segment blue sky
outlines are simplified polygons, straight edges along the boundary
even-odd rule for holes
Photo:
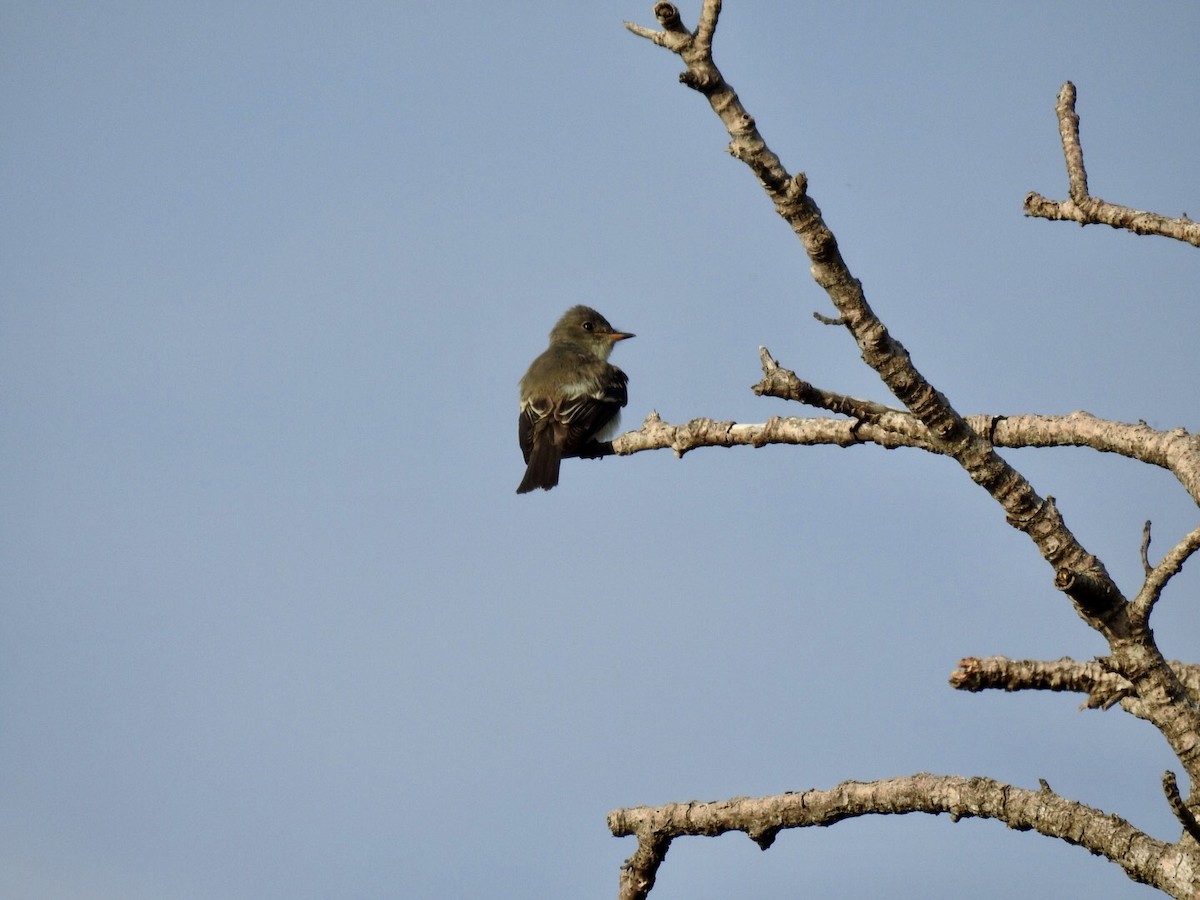
[[[1160,838],[1178,833],[1157,784],[1172,760],[1157,733],[1121,713],[1077,713],[1077,697],[955,694],[945,680],[962,655],[1093,656],[1104,648],[1075,616],[1033,548],[951,462],[908,451],[779,447],[566,462],[556,491],[517,497],[516,382],[565,307],[587,302],[636,337],[612,358],[630,374],[629,426],[655,408],[670,422],[701,416],[752,422],[805,410],[753,396],[760,344],[817,386],[888,401],[847,336],[810,318],[829,309],[792,234],[773,212],[701,97],[677,85],[678,60],[623,30],[622,19],[654,24],[648,4],[188,4],[13,2],[0,11],[0,390],[6,423],[0,446],[0,895],[27,898],[610,898],[633,842],[608,836],[604,814],[619,806],[779,792],[921,771],[984,775],[1056,791],[1122,815]],[[1024,194],[1067,191],[1052,105],[1063,81],[1075,80],[1092,193],[1118,203],[1196,218],[1200,93],[1185,72],[1200,42],[1200,9],[1184,4],[805,4],[729,1],[717,35],[717,60],[789,170],[802,170],[873,306],[923,370],[965,413],[1071,412],[1197,429],[1197,251],[1165,240],[1023,218]],[[783,835],[765,855],[741,835],[675,844],[652,896],[962,897],[1151,895],[1087,853],[992,823],[909,817]],[[1129,592],[1138,585],[1140,527],[1152,518],[1159,552],[1196,524],[1196,507],[1165,473],[1080,449],[1007,453]],[[1167,656],[1196,659],[1198,572],[1187,568],[1161,601],[1155,627]]]

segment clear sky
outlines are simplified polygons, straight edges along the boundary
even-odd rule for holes
[[[776,217],[702,98],[677,84],[678,60],[621,28],[623,18],[653,25],[650,3],[6,2],[0,22],[0,806],[0,896],[52,900],[615,897],[618,868],[635,844],[609,836],[604,815],[617,806],[774,793],[927,770],[1051,786],[1172,840],[1178,832],[1158,785],[1172,759],[1157,732],[1119,712],[1077,712],[1078,696],[956,694],[945,681],[962,655],[1093,656],[1104,648],[1053,588],[1050,568],[952,462],[911,451],[775,447],[566,462],[556,491],[517,497],[516,382],[565,307],[587,302],[636,337],[612,357],[630,376],[629,426],[655,408],[670,422],[702,416],[751,422],[807,411],[753,396],[760,344],[817,386],[889,401],[846,334],[809,317],[832,312],[790,230]],[[1071,412],[1200,429],[1200,252],[1171,241],[1024,218],[1024,194],[1066,195],[1053,101],[1064,80],[1076,81],[1092,192],[1115,203],[1200,217],[1199,5],[1186,3],[831,4],[727,0],[716,57],[786,167],[802,171],[871,302],[922,369],[965,413]],[[784,834],[765,855],[743,836],[679,841],[670,852],[654,898],[875,897],[1151,896],[1086,852],[989,822],[908,816]],[[1138,585],[1141,523],[1152,518],[1159,552],[1197,523],[1197,509],[1166,473],[1080,449],[1008,453],[1129,592]],[[1194,561],[1160,602],[1156,630],[1168,657],[1198,658],[1200,569]]]

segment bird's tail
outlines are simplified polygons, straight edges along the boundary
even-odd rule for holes
[[[548,434],[535,436],[525,475],[516,491],[519,495],[539,488],[549,490],[558,484],[562,451],[562,447]]]

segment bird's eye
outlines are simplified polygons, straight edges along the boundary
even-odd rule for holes
[[[585,321],[582,326],[585,331],[590,332],[594,331],[594,323],[590,321]]]

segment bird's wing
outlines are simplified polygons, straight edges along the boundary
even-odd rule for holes
[[[558,404],[554,414],[555,419],[568,427],[568,433],[563,455],[573,455],[589,442],[611,422],[628,402],[627,389],[628,378],[619,368],[607,366],[607,371],[599,378],[577,394],[569,393]]]
[[[554,403],[547,398],[531,398],[521,403],[518,424],[519,441],[526,465],[530,461],[536,436],[544,432],[548,432],[547,440],[559,443],[560,452],[569,430],[557,418]]]
[[[531,454],[535,435],[539,429],[548,429],[556,442],[561,440],[562,456],[574,455],[594,438],[619,412],[627,403],[627,376],[618,368],[607,364],[599,376],[564,386],[562,395],[554,398],[544,397],[527,397],[521,404],[518,429],[520,444],[527,463]]]

